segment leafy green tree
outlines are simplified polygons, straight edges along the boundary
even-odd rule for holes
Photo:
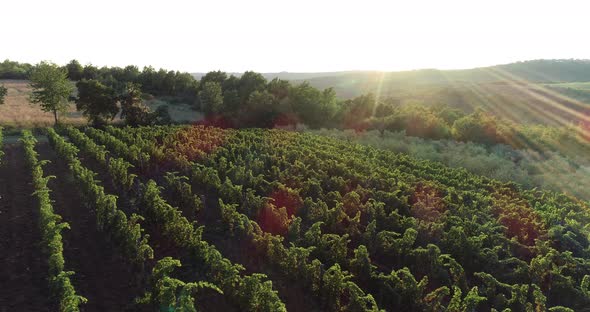
[[[223,80],[219,79],[221,82],[223,91],[234,90],[238,90],[240,86],[240,78],[237,77],[233,75],[230,75],[227,79]],[[201,80],[204,84],[207,80]]]
[[[239,95],[242,103],[244,103],[250,99],[250,95],[255,92],[261,92],[265,89],[266,85],[266,79],[259,73],[251,71],[247,71],[240,77],[239,84]]]
[[[237,112],[240,107],[240,99],[238,91],[234,89],[229,89],[224,91],[223,96],[223,109],[224,113],[233,113]]]
[[[394,131],[405,131],[407,135],[426,138],[439,139],[449,138],[450,134],[450,129],[446,122],[429,108],[421,105],[406,105],[398,109],[388,116],[383,118],[377,118],[377,120],[383,119],[384,123],[382,126],[387,130]],[[373,125],[379,130],[379,122]]]
[[[503,128],[510,128],[506,126],[501,127],[500,122],[493,116],[485,112],[479,110],[474,113],[458,119],[453,123],[452,134],[455,139],[459,141],[471,141],[490,145],[492,144],[503,143],[505,139],[504,136],[510,136],[509,129],[500,129]]]
[[[317,128],[323,126],[332,121],[337,111],[337,103],[334,90],[330,88],[323,91],[320,91],[305,82],[297,86],[291,88],[289,92],[289,99],[294,112],[302,119],[302,121],[312,127]]]
[[[255,91],[251,93],[243,113],[242,118],[245,122],[242,124],[245,126],[268,127],[272,127],[274,119],[277,113],[277,102],[274,96],[266,91],[261,92]]]
[[[92,79],[96,79],[99,78],[99,74],[100,74],[99,70],[97,67],[90,64],[88,64],[83,68],[82,77],[83,78],[88,80]]]
[[[202,90],[198,93],[201,109],[204,113],[208,115],[220,113],[223,105],[223,100],[222,89],[220,83],[216,82],[204,82],[206,83],[202,86]]]
[[[377,99],[374,94],[368,93],[346,101],[343,104],[340,112],[341,116],[340,117],[341,121],[345,127],[349,127],[354,128],[358,124],[364,120],[372,116],[377,108]]]
[[[4,104],[5,97],[7,94],[7,89],[4,85],[0,85],[0,104]]]
[[[78,61],[74,59],[69,62],[65,67],[68,73],[68,78],[75,81],[78,81],[82,79],[84,71],[84,69]]]
[[[285,80],[282,80],[278,78],[275,78],[269,82],[267,86],[267,90],[272,94],[279,100],[282,100],[288,97],[289,93],[289,90],[291,86],[289,81]]]
[[[140,76],[140,72],[138,67],[133,65],[129,65],[124,68],[120,75],[120,79],[121,81],[130,82],[138,82],[139,76]]]
[[[53,113],[56,125],[58,122],[58,114],[62,114],[67,111],[69,104],[68,100],[74,88],[70,81],[67,78],[67,71],[63,68],[53,63],[47,62],[41,62],[35,66],[30,75],[30,85],[33,90],[30,100],[35,104],[40,104],[43,111]]]
[[[140,86],[136,84],[129,83],[126,88],[124,94],[119,97],[120,102],[121,106],[121,118],[124,119],[127,124],[133,126],[146,125],[150,124],[152,120],[149,108],[142,102]]]
[[[0,79],[19,79],[17,80],[27,79],[31,70],[33,66],[27,63],[20,63],[12,61],[7,59],[0,63]]]
[[[155,124],[159,124],[163,125],[172,123],[172,118],[169,112],[169,109],[167,105],[161,105],[156,108],[156,110],[152,113],[153,121]]]
[[[75,100],[77,109],[83,112],[83,115],[95,126],[100,126],[106,124],[107,121],[114,119],[119,110],[117,103],[117,97],[113,89],[104,85],[96,80],[80,80],[76,85],[78,89],[78,96]]]
[[[226,80],[228,78],[226,73],[221,71],[211,71],[213,72],[209,72],[202,77],[200,81],[202,86],[208,82],[215,82],[221,84],[219,85],[223,85]]]

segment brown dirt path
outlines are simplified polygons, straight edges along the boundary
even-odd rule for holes
[[[22,144],[5,144],[4,149],[5,154],[0,161],[0,302],[0,312],[17,311],[50,311],[55,310],[50,298],[47,278],[48,274],[47,259],[44,255],[41,248],[41,237],[38,225],[38,208],[35,198],[31,195],[34,191],[31,182],[30,172],[26,165],[24,151]]]

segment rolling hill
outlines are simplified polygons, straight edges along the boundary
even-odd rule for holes
[[[263,76],[268,79],[278,78],[300,83],[306,81],[316,88],[333,88],[340,99],[347,99],[371,92],[383,98],[390,97],[400,104],[418,104],[429,105],[445,104],[469,112],[481,108],[517,122],[559,125],[578,122],[590,113],[590,87],[584,82],[590,82],[590,60],[570,60],[534,60],[494,66],[459,70],[448,70],[426,69],[409,71],[389,72],[365,71],[349,71],[326,73],[264,73]],[[198,78],[204,74],[192,74]]]

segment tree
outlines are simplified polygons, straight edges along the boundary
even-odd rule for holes
[[[157,124],[169,124],[172,122],[172,118],[169,112],[169,109],[167,105],[161,105],[156,108],[156,109],[152,114],[152,118],[154,123]]]
[[[88,64],[83,68],[82,77],[82,78],[90,80],[91,79],[98,79],[99,77],[99,69],[96,67],[90,64]]]
[[[360,129],[364,128],[364,123],[366,120],[374,115],[374,111],[377,107],[377,99],[372,93],[368,93],[345,101],[342,108],[339,113],[341,114],[339,118],[344,128],[349,128]]]
[[[248,101],[252,93],[257,91],[260,92],[264,90],[266,86],[266,79],[259,73],[251,71],[247,71],[240,77],[239,84],[239,94],[242,104]]]
[[[291,87],[290,82],[286,80],[282,80],[278,78],[275,78],[269,82],[267,86],[268,91],[275,96],[278,100],[282,100],[288,96],[289,94],[289,90]]]
[[[35,66],[30,75],[30,85],[33,90],[30,101],[35,104],[40,104],[43,111],[53,113],[56,125],[58,122],[58,113],[65,113],[69,105],[68,99],[74,89],[71,83],[67,78],[67,71],[63,68],[53,63],[47,62],[41,62]]]
[[[223,100],[222,89],[220,83],[216,82],[208,81],[202,86],[202,90],[198,93],[201,109],[204,113],[208,115],[220,113],[223,104]]]
[[[453,123],[452,134],[456,141],[471,141],[490,145],[494,144],[501,143],[501,139],[498,134],[497,129],[497,119],[482,111],[479,110],[474,113],[458,119]]]
[[[277,102],[273,95],[265,91],[262,92],[256,91],[251,93],[242,113],[240,113],[243,126],[268,127],[273,127],[273,121],[277,113]]]
[[[121,118],[124,119],[127,124],[132,126],[147,125],[152,122],[152,116],[148,107],[143,104],[141,97],[141,90],[139,85],[131,83],[128,83],[126,87],[124,94],[119,97],[121,105]]]
[[[19,79],[17,80],[27,79],[28,76],[33,66],[27,63],[20,63],[12,61],[7,59],[0,63],[0,79]]]
[[[227,78],[227,74],[225,72],[219,71],[211,71],[213,72],[209,72],[202,77],[200,81],[203,87],[205,83],[210,82],[215,82],[221,84],[219,85],[223,85]]]
[[[68,78],[72,80],[77,81],[81,80],[84,72],[84,69],[78,61],[74,59],[69,62],[65,67],[68,73]]]
[[[0,104],[4,104],[4,100],[7,93],[7,88],[5,86],[1,85],[0,86]]]
[[[288,97],[294,111],[305,123],[314,128],[318,128],[332,121],[337,109],[336,102],[336,97],[334,92],[331,88],[321,91],[311,86],[307,81],[290,89]]]
[[[223,109],[224,113],[235,113],[240,107],[240,99],[238,91],[234,89],[229,89],[224,91],[223,96]]]
[[[108,121],[113,119],[119,111],[117,104],[117,98],[113,89],[104,85],[100,82],[96,80],[81,80],[76,85],[78,89],[78,97],[75,99],[77,110],[82,111],[84,116],[95,126],[99,126],[103,125]]]

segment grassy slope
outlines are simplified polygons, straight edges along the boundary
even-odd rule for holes
[[[480,107],[491,111],[500,116],[519,122],[559,125],[580,121],[580,114],[589,114],[590,108],[590,62],[575,60],[540,60],[464,70],[435,70],[431,69],[399,72],[373,72],[365,71],[341,73],[335,73],[331,76],[321,76],[307,79],[312,86],[319,88],[333,87],[338,96],[345,99],[355,97],[370,92],[385,97],[393,97],[401,104],[416,103],[428,105],[445,104],[468,111]]]

